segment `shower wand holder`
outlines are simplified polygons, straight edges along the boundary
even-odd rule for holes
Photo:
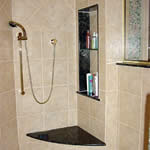
[[[21,92],[20,91],[21,95],[25,95],[24,87],[24,83],[23,72],[23,64],[22,55],[22,51],[20,49],[19,53],[20,63],[20,80]],[[21,43],[20,42],[20,44],[21,44]]]
[[[20,92],[21,95],[25,95],[25,92],[23,91]]]
[[[27,37],[22,35],[22,33],[20,31],[18,34],[18,37],[17,37],[19,41],[23,40],[27,40]]]
[[[56,39],[52,39],[51,42],[51,44],[56,45],[57,44],[57,40]]]

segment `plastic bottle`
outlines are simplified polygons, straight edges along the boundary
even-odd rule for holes
[[[90,47],[90,33],[88,29],[86,36],[86,48],[89,49]]]
[[[91,44],[92,42],[91,47],[92,49],[96,49],[96,33],[94,32],[92,37],[92,41]]]
[[[95,45],[95,49],[98,49],[98,34],[96,32],[96,36]]]
[[[93,84],[92,86],[93,81],[93,78],[92,73],[89,77],[89,96],[92,96],[93,88],[92,89]]]

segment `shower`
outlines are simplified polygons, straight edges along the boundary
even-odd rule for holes
[[[51,45],[52,44],[54,49],[53,50],[53,60],[52,71],[51,86],[49,94],[46,100],[42,101],[42,102],[38,100],[35,94],[33,87],[32,77],[31,73],[30,64],[28,52],[27,41],[26,43],[27,39],[27,34],[25,29],[22,25],[18,23],[13,21],[9,21],[9,25],[12,27],[17,27],[21,28],[22,32],[20,32],[18,33],[19,49],[20,65],[20,73],[21,89],[21,94],[24,95],[25,93],[24,89],[23,74],[23,70],[22,53],[22,41],[26,42],[25,43],[25,47],[26,55],[27,64],[29,79],[31,90],[34,100],[39,104],[43,104],[47,103],[50,99],[52,94],[53,89],[54,75],[55,58],[55,50],[57,41],[56,39],[52,39],[51,41]]]
[[[27,40],[27,36],[25,28],[20,24],[16,22],[12,21],[10,21],[9,24],[11,27],[20,27],[22,29],[23,35],[22,35],[21,31],[18,35],[18,40]]]

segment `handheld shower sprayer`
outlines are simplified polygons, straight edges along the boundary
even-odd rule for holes
[[[25,28],[20,24],[16,22],[13,21],[9,21],[9,25],[12,27],[20,27],[22,29],[22,33],[20,32],[18,35],[18,40],[27,40],[27,36]],[[23,33],[23,35],[21,34]]]
[[[47,99],[41,102],[38,100],[35,94],[33,87],[31,72],[29,60],[29,58],[27,44],[26,39],[27,41],[27,36],[25,28],[20,24],[16,22],[12,21],[9,21],[9,25],[12,27],[18,27],[22,29],[22,30],[23,31],[18,33],[18,38],[20,50],[19,49],[20,65],[20,76],[21,90],[21,94],[24,95],[25,93],[24,89],[23,74],[23,68],[22,53],[22,40],[26,41],[25,42],[26,57],[27,63],[28,72],[29,76],[29,80],[32,94],[35,101],[40,104],[44,104],[48,102],[50,99],[52,94],[53,88],[54,78],[54,74],[55,58],[55,50],[57,42],[57,40],[56,39],[52,39],[51,42],[52,46],[53,44],[54,49],[53,54],[53,58],[52,71],[51,86],[50,91],[48,96]]]

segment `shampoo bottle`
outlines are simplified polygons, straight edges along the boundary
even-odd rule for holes
[[[86,36],[86,48],[89,49],[90,47],[90,33],[88,29]]]
[[[92,41],[91,44],[92,42],[91,47],[93,49],[97,48],[96,47],[96,33],[94,32],[92,36]]]
[[[98,49],[98,34],[96,33],[95,45],[95,49]]]
[[[92,73],[89,77],[89,96],[92,96],[93,88],[92,89],[93,84],[92,86],[93,81],[93,78]]]

